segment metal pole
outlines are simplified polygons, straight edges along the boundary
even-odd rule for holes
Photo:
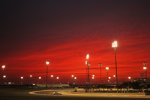
[[[46,71],[46,89],[48,86],[47,87],[48,82],[48,66],[47,64]]]
[[[100,83],[102,83],[102,69],[101,71],[102,64],[101,63],[99,64],[100,70]]]
[[[148,78],[148,74],[146,69],[146,81]]]
[[[90,70],[89,72],[90,68],[89,69],[90,65],[89,62],[87,62],[87,93],[89,91],[90,85]]]
[[[115,60],[116,72],[116,83],[117,93],[118,91],[118,72],[117,59],[117,48],[115,48]]]
[[[108,79],[109,81],[108,74],[108,69],[107,72],[107,82],[109,85]]]

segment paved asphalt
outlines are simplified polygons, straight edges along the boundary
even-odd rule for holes
[[[1,89],[0,87],[0,100],[150,100],[149,98],[142,98],[144,99],[138,98],[124,98],[118,97],[120,98],[116,97],[111,98],[113,97],[77,97],[61,96],[48,96],[32,95],[27,92],[32,91],[34,90],[32,89],[24,89],[8,88],[3,88]]]

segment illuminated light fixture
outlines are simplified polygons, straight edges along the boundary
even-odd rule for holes
[[[93,77],[95,77],[94,73],[92,76]]]
[[[115,48],[119,47],[118,46],[118,42],[117,41],[113,41],[112,43],[112,47]]]
[[[86,66],[88,63],[88,61],[85,61]]]
[[[78,77],[74,77],[75,81],[77,78]]]
[[[108,71],[109,69],[109,67],[104,68]]]
[[[34,76],[30,75],[30,79],[31,78]]]
[[[32,84],[34,86],[37,84]]]
[[[49,65],[51,63],[48,61],[46,61],[46,65]]]
[[[86,59],[88,60],[90,56],[89,54],[86,54]]]
[[[37,78],[40,80],[43,78],[41,76]]]
[[[147,70],[147,67],[143,67],[143,70]]]
[[[11,85],[12,83],[13,82],[8,82],[8,85]]]
[[[117,75],[113,75],[114,79],[116,76]]]
[[[20,79],[23,80],[25,78],[21,76]]]
[[[111,77],[108,77],[108,79],[111,79]]]
[[[59,78],[60,77],[56,77],[57,81]]]
[[[116,77],[116,83],[117,93],[118,91],[118,71],[117,58],[117,52],[118,42],[117,41],[113,41],[112,44],[112,48],[114,48],[115,52],[114,50],[115,56],[115,63],[116,69],[115,67],[116,71],[116,75],[115,73]]]
[[[3,75],[3,78],[6,78],[6,75]]]
[[[74,76],[75,75],[71,75],[72,79]]]
[[[96,77],[92,77],[93,81],[95,78]]]
[[[50,75],[51,78],[55,77],[53,76],[55,75]]]
[[[6,65],[2,65],[1,68],[4,70],[6,67]]]
[[[129,75],[128,79],[130,80],[131,78]]]

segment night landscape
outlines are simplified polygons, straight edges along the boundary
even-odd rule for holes
[[[149,68],[150,58],[150,5],[150,0],[1,0],[0,3],[1,9],[0,52],[0,100],[20,100],[18,99],[27,100],[49,100],[65,100],[69,99],[74,100],[78,99],[95,100],[150,100],[150,72]]]

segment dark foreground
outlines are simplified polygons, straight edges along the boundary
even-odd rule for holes
[[[149,100],[149,98],[142,98],[144,99],[138,98],[122,98],[118,97],[120,98],[115,97],[111,98],[113,97],[77,97],[61,96],[40,96],[28,94],[29,91],[32,91],[36,89],[28,89],[20,88],[22,89],[18,88],[0,88],[0,100]]]

